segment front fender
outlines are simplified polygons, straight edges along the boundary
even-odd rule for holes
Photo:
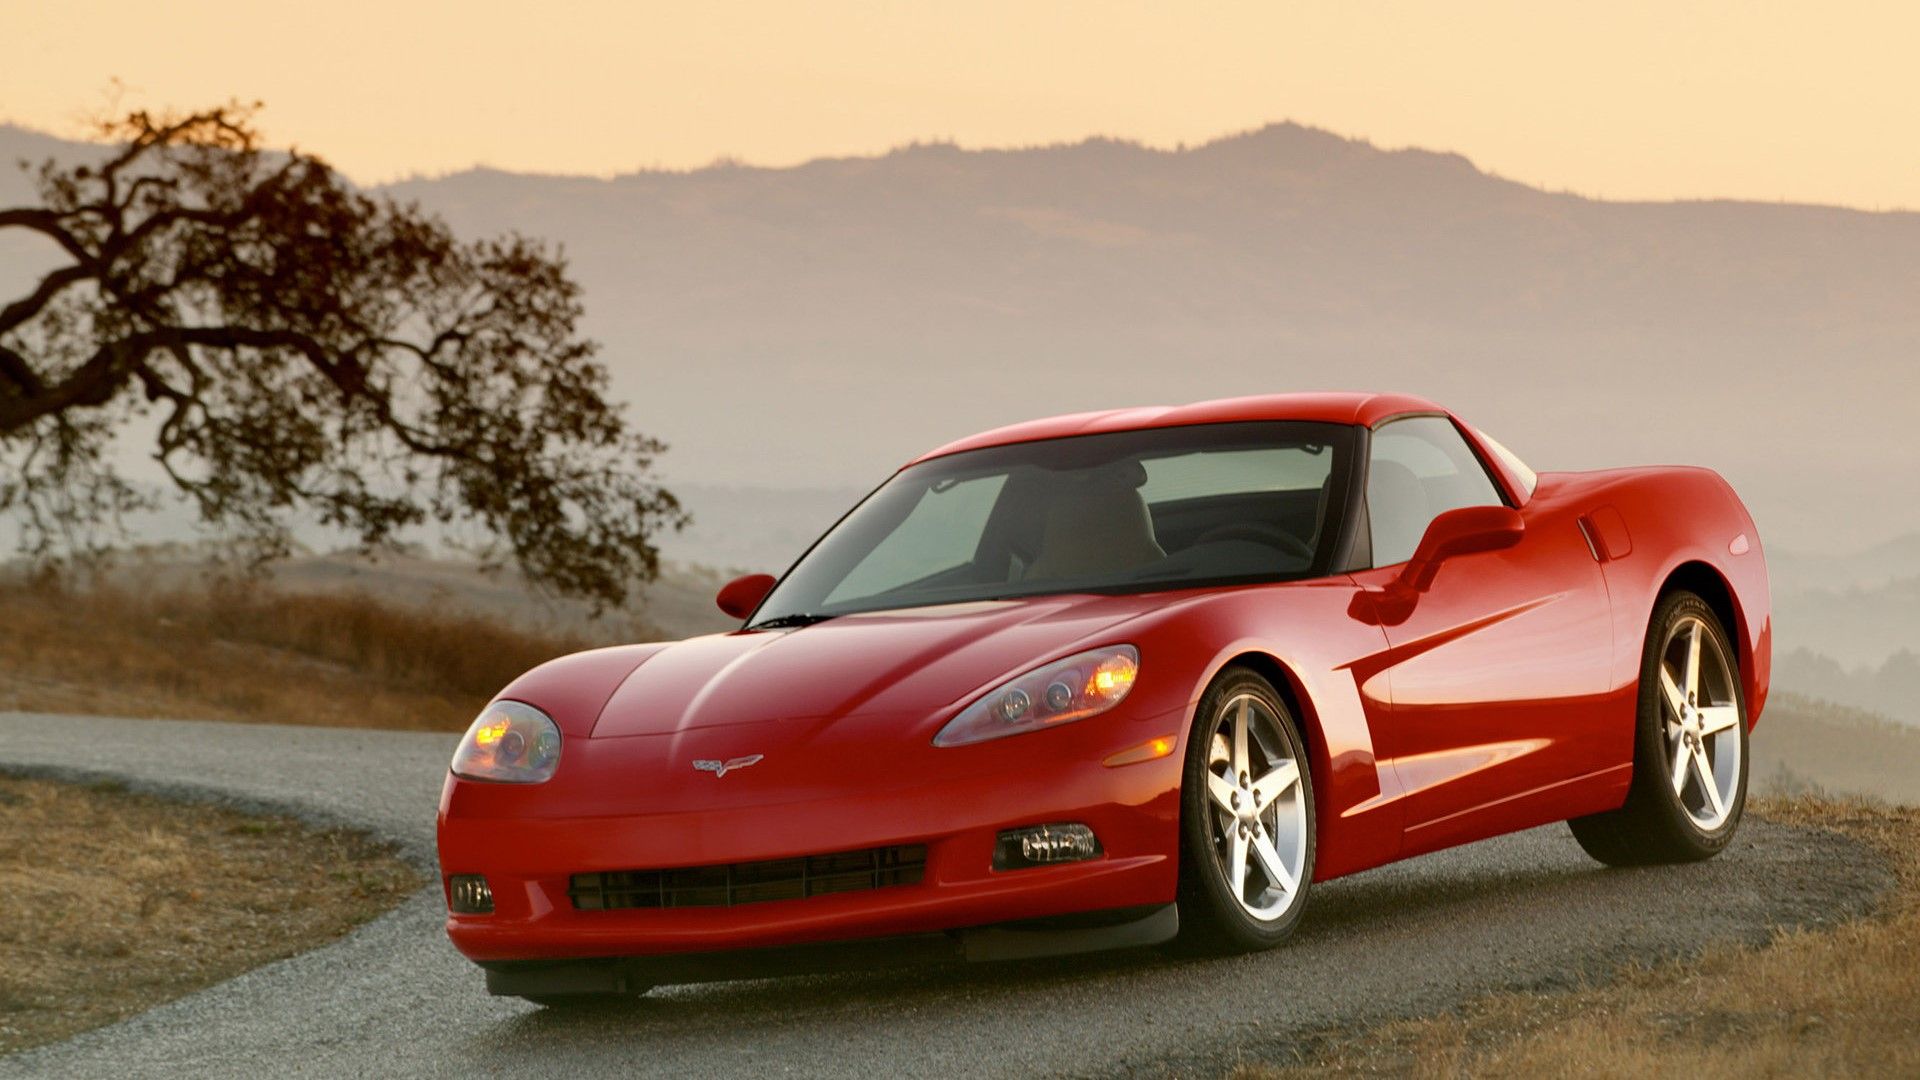
[[[1191,735],[1193,710],[1209,685],[1231,664],[1250,666],[1272,680],[1296,709],[1307,742],[1314,788],[1318,847],[1316,880],[1334,877],[1390,861],[1399,849],[1400,829],[1397,780],[1375,755],[1374,725],[1390,704],[1386,676],[1379,659],[1388,647],[1383,631],[1348,614],[1357,586],[1345,575],[1316,581],[1253,586],[1216,592],[1182,606],[1177,617],[1137,636],[1143,656],[1193,674],[1187,686],[1186,728],[1180,734],[1182,754]]]

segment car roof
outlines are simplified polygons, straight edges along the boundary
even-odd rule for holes
[[[967,450],[1073,436],[1191,425],[1235,422],[1286,420],[1372,426],[1390,417],[1411,413],[1446,413],[1439,405],[1411,395],[1358,392],[1315,392],[1265,395],[1212,400],[1177,406],[1146,406],[1055,416],[1006,426],[956,440],[915,458],[911,464]]]

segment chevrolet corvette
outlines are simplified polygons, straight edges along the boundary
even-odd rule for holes
[[[959,440],[908,463],[850,511],[779,577],[749,574],[724,586],[717,603],[740,627],[684,641],[603,648],[551,660],[505,687],[460,740],[439,804],[438,839],[451,942],[485,970],[489,991],[553,1005],[639,994],[661,984],[929,960],[1016,958],[1157,945],[1212,952],[1271,948],[1296,928],[1316,883],[1439,849],[1564,819],[1580,847],[1609,866],[1703,860],[1727,847],[1745,805],[1749,734],[1767,699],[1771,643],[1768,579],[1754,522],[1724,479],[1704,468],[1658,467],[1536,474],[1498,442],[1431,402],[1392,394],[1298,394],[1080,414],[1024,423]]]

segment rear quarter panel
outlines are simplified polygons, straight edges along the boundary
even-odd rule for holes
[[[1707,590],[1717,581],[1725,602],[1732,619],[1727,629],[1738,649],[1750,725],[1758,721],[1766,703],[1770,682],[1772,636],[1770,586],[1760,538],[1750,515],[1729,484],[1716,473],[1705,468],[1666,466],[1557,475],[1559,482],[1583,488],[1584,501],[1595,508],[1588,515],[1608,587],[1614,622],[1614,655],[1611,684],[1630,710],[1637,685],[1644,641],[1655,603],[1670,584],[1690,584]]]

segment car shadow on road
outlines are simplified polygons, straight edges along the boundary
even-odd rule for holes
[[[1102,984],[1123,992],[1146,988],[1166,977],[1205,976],[1208,966],[1258,963],[1257,956],[1193,957],[1158,949],[988,964],[951,964],[662,988],[635,1000],[553,1009],[532,1009],[507,1020],[497,1033],[508,1042],[543,1041],[583,1032],[640,1034],[668,1029],[684,1037],[711,1023],[717,1032],[736,1031],[745,1018],[776,1015],[781,1021],[862,1014],[1038,994],[1059,997]],[[1299,929],[1281,953],[1337,947],[1381,924],[1446,923],[1462,907],[1550,902],[1562,892],[1603,885],[1609,872],[1584,858],[1566,837],[1564,853],[1553,851],[1538,833],[1523,844],[1497,841],[1482,845],[1470,861],[1447,853],[1344,878],[1317,887]]]

